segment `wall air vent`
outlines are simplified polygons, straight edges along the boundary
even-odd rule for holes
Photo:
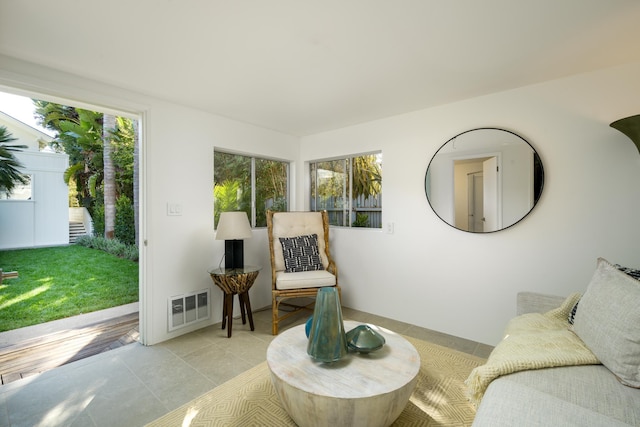
[[[195,291],[185,294],[170,297],[168,301],[168,317],[169,321],[168,330],[172,331],[186,326],[199,321],[205,320],[210,318],[210,289],[202,289],[204,290]]]

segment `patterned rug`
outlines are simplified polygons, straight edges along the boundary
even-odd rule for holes
[[[148,427],[254,426],[296,426],[281,405],[272,385],[267,364],[264,362],[258,365],[151,423]],[[464,383],[472,369],[484,363],[485,359],[473,356],[434,344],[409,337],[404,337],[414,345],[421,357],[421,366],[418,376],[418,382],[408,404],[393,426],[470,426],[475,415],[475,408],[468,400]]]

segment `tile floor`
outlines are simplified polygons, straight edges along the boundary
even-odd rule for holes
[[[14,427],[23,426],[86,426],[91,427],[114,426],[142,426],[204,393],[265,360],[267,347],[272,339],[270,308],[254,313],[255,331],[250,331],[248,323],[244,326],[238,318],[234,320],[232,338],[227,338],[219,323],[154,346],[147,347],[134,343],[27,378],[0,387],[0,426]],[[343,314],[345,319],[376,324],[399,333],[432,342],[482,357],[487,357],[493,347],[344,307]],[[303,314],[290,318],[281,330],[303,323],[308,315]]]

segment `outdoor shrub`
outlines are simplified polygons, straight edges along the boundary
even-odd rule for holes
[[[94,237],[87,235],[82,235],[77,237],[75,243],[78,245],[87,247],[91,247],[91,243],[94,238]]]
[[[116,215],[114,227],[114,237],[123,243],[130,245],[135,245],[135,230],[134,209],[130,199],[125,195],[121,195],[116,202]],[[93,227],[95,236],[105,236],[105,210],[103,202],[96,202],[93,211]]]
[[[93,227],[93,232],[95,236],[104,236],[105,229],[104,204],[95,204],[92,215]]]
[[[98,236],[81,236],[76,240],[76,244],[103,251],[122,258],[128,259],[132,261],[138,261],[139,257],[138,253],[138,249],[136,245],[128,245],[123,243],[116,239],[108,239]]]
[[[356,219],[351,226],[356,227],[369,227],[369,218],[367,214],[364,214],[356,213]]]
[[[125,248],[123,256],[125,258],[137,262],[139,259],[139,251],[137,246],[135,245],[127,245]]]
[[[127,245],[135,245],[135,228],[134,209],[130,199],[125,195],[121,195],[116,202],[115,235],[116,239]]]

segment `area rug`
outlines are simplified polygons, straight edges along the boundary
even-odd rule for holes
[[[264,362],[258,365],[151,423],[147,427],[174,427],[235,426],[239,427],[252,426],[297,426],[281,405],[272,385],[268,365]],[[415,347],[420,355],[421,363],[417,384],[408,404],[393,426],[470,426],[475,415],[475,407],[468,401],[464,382],[475,367],[485,363],[484,359],[431,343],[405,336]]]

